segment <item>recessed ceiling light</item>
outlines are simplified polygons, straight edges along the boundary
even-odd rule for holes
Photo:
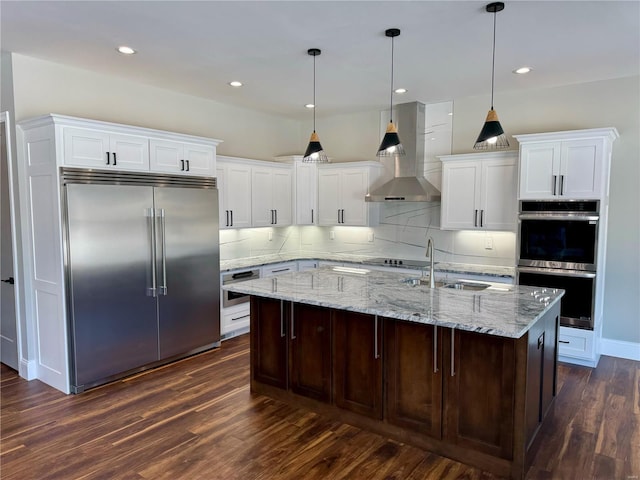
[[[239,81],[233,81],[229,82],[229,85],[233,87],[239,87],[243,86],[243,83]]]
[[[119,46],[117,49],[118,52],[125,55],[131,55],[136,53],[136,52],[133,48],[126,46]]]
[[[315,105],[310,103],[309,104],[305,104],[305,107],[309,109],[311,109],[315,107]]]
[[[453,116],[453,112],[449,112],[448,114],[449,116]]]
[[[524,74],[529,73],[532,69],[529,67],[524,66],[517,69],[513,70],[513,73],[518,74]]]
[[[398,94],[402,94],[407,93],[408,90],[404,88],[398,88],[394,90],[394,93]]]

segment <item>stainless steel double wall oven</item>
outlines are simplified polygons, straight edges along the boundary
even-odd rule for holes
[[[598,272],[598,233],[600,216],[599,212],[600,204],[598,200],[564,201],[520,201],[518,237],[518,284],[562,289],[566,291],[561,304],[561,325],[589,329],[593,329],[596,279]]]

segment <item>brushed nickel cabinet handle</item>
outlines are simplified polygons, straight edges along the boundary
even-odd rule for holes
[[[455,330],[451,328],[451,377],[455,376],[455,338],[454,333],[455,335]]]
[[[437,325],[434,325],[433,336],[433,373],[438,373],[437,360],[438,345],[437,338]]]

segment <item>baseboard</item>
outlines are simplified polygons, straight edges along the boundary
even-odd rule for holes
[[[37,374],[36,361],[32,360],[21,359],[19,363],[19,375],[23,378],[27,380],[33,380],[37,378]]]
[[[640,343],[639,343],[602,338],[600,340],[600,354],[610,356],[638,361],[640,361]]]
[[[591,360],[583,359],[575,357],[568,356],[558,355],[558,361],[571,364],[583,366],[592,368],[596,368],[598,364],[599,358],[599,354],[595,360]]]

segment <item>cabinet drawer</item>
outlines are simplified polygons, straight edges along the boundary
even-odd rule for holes
[[[594,354],[593,331],[582,330],[564,327],[560,328],[558,344],[559,346],[559,355],[562,356],[573,357],[587,359],[592,359]]]
[[[247,303],[233,307],[224,309],[222,310],[221,319],[221,334],[225,334],[237,330],[244,329],[248,329],[250,324],[250,305],[247,301]]]
[[[267,266],[262,268],[262,277],[268,277],[280,275],[286,273],[293,272],[297,271],[297,262],[289,262]]]

